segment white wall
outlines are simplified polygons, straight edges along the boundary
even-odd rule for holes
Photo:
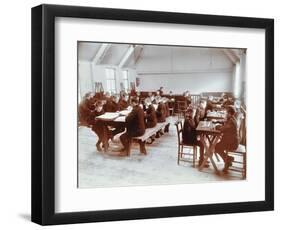
[[[79,61],[78,66],[78,81],[80,92],[80,98],[82,98],[86,93],[91,92],[92,92],[94,88],[93,89],[92,74],[92,70],[91,63],[86,61]]]
[[[145,72],[143,73],[152,72],[192,72],[198,70],[213,71],[226,70],[224,69],[232,70],[233,66],[232,62],[229,59],[221,50],[212,48],[212,49],[207,48],[189,47],[165,46],[145,46],[140,60],[137,64],[136,68],[137,72]]]
[[[228,91],[232,92],[233,86],[233,80],[232,76],[233,68],[233,64],[226,55],[222,51],[218,49],[183,47],[148,46],[144,48],[141,60],[138,63],[136,67],[137,75],[140,79],[140,85],[139,90],[148,91],[156,91],[160,86],[164,86],[164,91],[168,93],[171,89],[175,93],[181,93],[188,90],[192,93],[197,94],[203,92],[215,92]]]
[[[30,61],[31,51],[31,43],[30,8],[43,2],[40,0],[25,1],[15,0],[13,1],[3,1],[1,7],[2,11],[0,15],[1,21],[2,36],[0,36],[1,52],[1,68],[2,82],[0,86],[1,106],[7,111],[0,114],[1,130],[1,165],[0,169],[1,181],[0,211],[1,221],[1,229],[11,229],[34,230],[42,228],[30,222],[31,158],[31,83],[31,65]],[[275,212],[262,212],[218,215],[154,219],[85,224],[65,225],[49,227],[43,229],[67,229],[72,230],[95,229],[115,229],[130,230],[151,229],[155,228],[163,230],[168,229],[191,229],[198,230],[215,229],[219,230],[223,229],[236,230],[240,228],[247,229],[276,229],[280,226],[281,212],[281,168],[279,164],[281,160],[281,145],[277,144],[281,137],[281,119],[275,119],[275,208]],[[148,0],[136,1],[125,0],[121,1],[111,0],[97,0],[93,1],[81,0],[52,0],[44,2],[52,4],[63,4],[118,8],[126,8],[147,10],[172,11],[191,13],[219,14],[226,15],[256,17],[275,17],[275,63],[281,63],[281,26],[280,5],[279,1],[271,0],[257,2],[240,0],[233,2],[222,0],[204,1],[200,0],[196,1],[160,1],[162,2]],[[275,68],[275,118],[281,117],[281,109],[280,105],[281,95],[279,88],[281,84],[281,66],[277,64]],[[207,196],[211,191],[206,191]],[[16,106],[13,102],[18,102]]]
[[[232,72],[226,72],[224,73],[195,73],[185,74],[153,75],[144,75],[146,76],[138,75],[140,79],[140,85],[139,90],[148,91],[153,91],[158,90],[160,86],[164,86],[164,92],[168,93],[170,90],[177,94],[180,94],[187,90],[188,90],[193,94],[199,94],[202,92],[225,92],[223,91],[232,92]]]
[[[247,55],[244,53],[242,53],[239,61],[235,64],[233,72],[233,77],[232,75],[233,81],[233,93],[235,98],[239,98],[246,106],[247,104],[245,100],[247,91],[246,84],[247,78],[246,69],[246,65]]]

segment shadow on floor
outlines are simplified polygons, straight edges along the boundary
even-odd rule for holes
[[[19,214],[19,217],[29,222],[31,221],[31,215],[27,213],[21,213],[23,214]]]

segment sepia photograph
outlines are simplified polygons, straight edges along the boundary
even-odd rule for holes
[[[78,41],[78,56],[78,188],[86,188],[159,185],[198,183],[219,182],[233,180],[245,180],[247,168],[246,159],[246,116],[247,112],[246,97],[246,49],[240,48],[223,48],[136,44],[103,43]]]

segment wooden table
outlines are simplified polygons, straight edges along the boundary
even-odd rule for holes
[[[107,152],[109,146],[108,141],[109,139],[108,134],[107,130],[108,131],[107,127],[109,126],[113,126],[120,125],[125,127],[125,122],[126,116],[131,112],[128,110],[122,110],[124,111],[116,112],[107,112],[95,118],[97,120],[102,123],[103,127],[103,136],[104,152]]]
[[[224,111],[210,111],[208,112],[206,117],[208,118],[206,119],[226,119],[226,111],[222,110]]]
[[[217,144],[220,139],[220,135],[221,135],[220,131],[219,131],[215,129],[215,125],[210,121],[200,121],[196,129],[197,134],[200,135],[200,140],[203,144],[206,152],[205,153],[204,159],[202,163],[199,168],[201,171],[207,162],[209,158],[217,174],[219,171],[212,157],[213,157],[214,152],[216,144]]]

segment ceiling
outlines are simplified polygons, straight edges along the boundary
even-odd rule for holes
[[[78,47],[78,55],[79,61],[87,61],[92,62],[97,65],[109,65],[123,67],[134,67],[141,61],[148,62],[156,58],[160,59],[164,57],[171,58],[175,57],[175,53],[180,57],[185,58],[189,55],[195,57],[199,55],[202,60],[209,55],[214,56],[218,56],[218,53],[225,58],[229,63],[233,64],[239,61],[241,53],[245,51],[241,49],[210,48],[200,47],[165,46],[155,45],[141,45],[127,44],[107,43],[85,42],[79,42]]]

